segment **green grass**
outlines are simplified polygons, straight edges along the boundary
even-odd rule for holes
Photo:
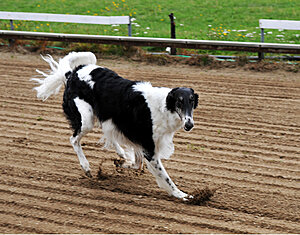
[[[69,14],[96,15],[108,16],[115,15],[130,15],[135,19],[133,22],[133,36],[160,37],[168,38],[170,34],[170,23],[168,15],[173,12],[176,17],[176,34],[177,38],[195,39],[204,40],[223,40],[256,42],[260,41],[260,31],[258,23],[258,19],[300,20],[300,0],[254,0],[250,1],[240,0],[192,0],[188,1],[172,0],[159,1],[157,0],[113,0],[88,0],[84,1],[68,0],[17,0],[13,1],[3,0],[0,4],[1,11],[32,12]],[[127,35],[127,25],[113,26],[85,25],[64,23],[15,21],[15,30],[73,33],[95,34],[104,35]],[[296,43],[300,43],[300,31],[292,31],[266,30],[265,42]],[[10,29],[8,21],[0,20],[0,29]]]

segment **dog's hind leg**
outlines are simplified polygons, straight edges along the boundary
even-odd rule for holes
[[[81,166],[87,176],[91,178],[89,163],[84,154],[80,142],[82,137],[92,130],[94,125],[94,117],[93,110],[90,104],[81,99],[80,100],[78,97],[73,100],[69,100],[68,102],[64,102],[63,107],[68,119],[69,119],[72,126],[74,130],[74,134],[70,137],[70,141],[78,157]]]
[[[90,170],[89,163],[85,156],[81,147],[80,141],[83,136],[83,133],[79,133],[78,135],[70,137],[70,141],[77,155],[81,166],[85,173],[88,177],[92,177]]]
[[[139,150],[136,149],[131,146],[125,146],[124,150],[117,142],[114,142],[114,144],[117,154],[125,160],[119,165],[117,166],[121,166],[123,168],[129,168],[138,170],[142,170],[143,162],[143,153]]]
[[[127,147],[124,149],[116,142],[113,143],[113,144],[117,153],[123,160],[118,166],[121,166],[123,168],[135,168],[135,157],[133,148],[129,147]]]

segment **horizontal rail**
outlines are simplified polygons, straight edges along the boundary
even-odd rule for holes
[[[166,47],[187,48],[192,49],[215,50],[237,51],[258,52],[279,53],[300,54],[300,44],[286,44],[268,43],[242,42],[224,41],[202,40],[173,39],[160,38],[138,37],[114,36],[89,35],[77,34],[67,34],[55,33],[35,32],[22,31],[4,30],[0,30],[0,38],[9,39],[34,40],[60,41],[71,42],[97,43],[102,44],[111,44],[129,46],[147,46]]]
[[[43,13],[39,13],[17,12],[6,12],[0,11],[0,19],[15,20],[37,21],[58,22],[76,23],[95,24],[103,24],[107,25],[116,24],[130,24],[130,17],[128,16],[97,16],[77,15],[59,14]]]

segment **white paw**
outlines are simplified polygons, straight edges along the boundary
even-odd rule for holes
[[[122,168],[126,168],[133,169],[135,168],[135,164],[132,162],[128,160],[124,162],[121,166]]]
[[[183,192],[184,191],[176,190],[178,191],[174,191],[172,194],[173,196],[180,199],[187,200],[191,197],[192,197],[192,196],[188,194]]]
[[[81,163],[81,166],[85,173],[87,174],[87,172],[90,172],[89,162],[85,161]]]
[[[182,197],[183,201],[188,201],[194,198],[192,195],[187,195],[187,196],[183,198]]]
[[[81,166],[86,176],[90,177],[91,179],[92,177],[92,176],[90,172],[89,162],[85,161],[81,163]]]

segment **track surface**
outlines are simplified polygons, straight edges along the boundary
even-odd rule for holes
[[[189,133],[180,130],[175,137],[175,153],[170,160],[163,162],[168,172],[180,189],[191,193],[195,188],[207,187],[218,189],[209,203],[201,206],[188,205],[178,200],[173,200],[158,188],[154,179],[147,170],[142,174],[132,171],[117,171],[113,163],[116,156],[114,152],[105,150],[97,143],[101,136],[101,130],[97,129],[83,139],[84,150],[90,162],[93,175],[96,176],[100,163],[102,171],[106,178],[99,180],[84,177],[76,156],[69,142],[70,130],[61,110],[62,93],[44,102],[36,100],[33,85],[28,79],[35,75],[35,68],[43,70],[48,69],[37,55],[22,55],[1,53],[0,66],[0,152],[0,232],[5,233],[300,233],[300,74],[275,72],[271,73],[246,72],[241,70],[209,71],[183,66],[163,67],[109,60],[99,60],[98,64],[111,68],[128,79],[151,81],[153,85],[174,87],[179,86],[191,86],[200,94],[200,106],[195,112],[195,128]]]

